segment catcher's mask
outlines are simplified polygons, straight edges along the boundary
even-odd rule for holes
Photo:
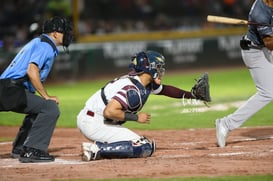
[[[164,64],[165,66],[165,60],[164,56],[159,53],[155,51],[147,50],[149,51],[143,52],[143,51],[138,53],[134,56],[132,58],[129,67],[130,68],[137,73],[141,73],[146,72],[144,73],[149,73],[152,77],[154,79],[158,77],[162,77],[164,75],[165,71]]]
[[[68,53],[69,52],[68,47],[70,44],[73,38],[72,31],[72,25],[70,21],[65,18],[60,17],[56,16],[44,22],[42,29],[42,33],[44,33],[59,32],[64,34],[63,38],[63,42],[62,44],[64,48],[64,51]]]

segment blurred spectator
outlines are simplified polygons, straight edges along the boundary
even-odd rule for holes
[[[13,45],[14,37],[10,35],[6,35],[2,41],[0,41],[0,47],[1,45],[0,52],[0,72],[1,74],[8,65],[12,59],[12,57],[15,55],[12,53],[14,49],[14,43]]]
[[[46,8],[46,13],[49,14],[50,17],[55,16],[59,16],[70,17],[71,15],[71,1],[69,0],[48,0],[48,2]]]
[[[71,16],[71,4],[69,0],[43,0],[39,1],[35,0],[1,0],[0,3],[0,42],[3,42],[0,48],[3,48],[4,44],[4,39],[9,38],[13,48],[20,47],[35,36],[38,32],[38,26],[35,31],[31,27],[34,23],[41,24],[44,22],[42,21],[48,17],[45,16],[52,16],[56,15],[67,16]]]
[[[227,16],[237,18],[247,18],[248,11],[251,5],[254,0],[249,0],[245,1],[241,0],[217,0],[219,1],[211,0],[179,0],[181,1],[173,0],[91,0],[93,1],[83,0],[84,7],[80,13],[84,15],[85,19],[81,19],[81,23],[80,27],[93,27],[89,30],[85,28],[82,35],[91,34],[104,34],[122,32],[132,32],[170,30],[188,31],[203,28],[206,24],[206,16],[210,14],[222,16]],[[86,21],[86,17],[92,18],[92,21]],[[223,25],[219,25],[221,28]]]

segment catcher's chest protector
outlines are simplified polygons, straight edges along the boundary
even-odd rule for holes
[[[145,88],[141,83],[134,79],[130,78],[130,79],[134,84],[136,87],[133,89],[127,90],[126,96],[127,98],[129,111],[134,112],[140,111],[147,100],[151,92],[151,91],[150,87]]]

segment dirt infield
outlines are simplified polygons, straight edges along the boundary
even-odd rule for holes
[[[256,127],[254,128],[241,128],[231,132],[228,138],[228,145],[224,148],[220,148],[215,145],[215,129],[166,130],[164,131],[135,131],[150,138],[154,138],[157,143],[157,150],[152,157],[143,159],[123,159],[101,160],[89,162],[85,162],[81,161],[81,142],[88,141],[80,134],[78,129],[64,129],[56,128],[49,149],[50,153],[57,157],[54,163],[38,163],[24,164],[15,159],[10,158],[11,142],[0,142],[0,180],[28,180],[35,181],[33,180],[72,179],[99,179],[122,178],[166,178],[177,177],[200,176],[207,176],[211,177],[229,175],[248,175],[273,174],[273,127]],[[14,138],[19,127],[0,127],[0,138]]]

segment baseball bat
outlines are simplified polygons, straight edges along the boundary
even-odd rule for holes
[[[261,23],[252,22],[245,20],[236,18],[232,18],[228,17],[218,16],[209,15],[207,16],[207,20],[208,22],[221,23],[227,24],[242,25],[251,25],[262,26],[266,26],[273,27],[273,24]]]

